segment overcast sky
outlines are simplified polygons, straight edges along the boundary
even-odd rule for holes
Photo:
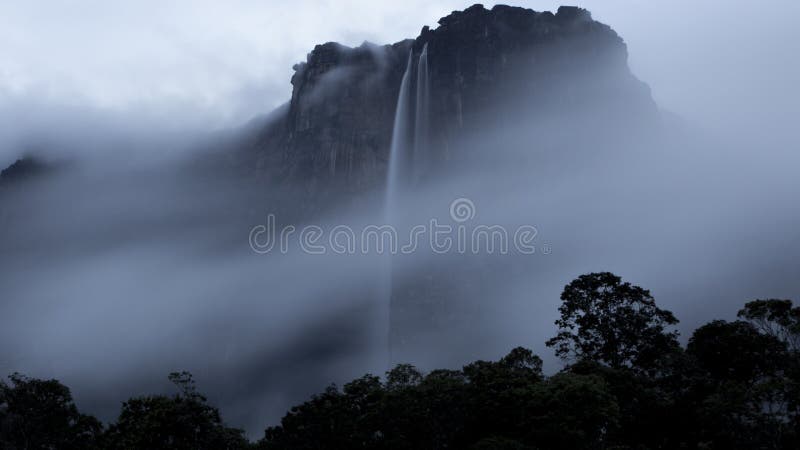
[[[470,5],[470,1],[434,0],[377,1],[373,0],[216,1],[200,0],[146,0],[123,2],[99,0],[0,0],[0,119],[19,128],[48,127],[68,111],[78,110],[104,114],[129,116],[153,122],[217,128],[239,123],[289,100],[291,68],[316,44],[332,40],[355,46],[366,40],[384,44],[416,36],[423,25],[435,25],[438,17]],[[752,113],[777,118],[797,117],[799,98],[795,83],[800,77],[797,60],[800,33],[796,25],[800,4],[797,0],[750,1],[694,0],[570,0],[593,11],[594,17],[612,26],[628,41],[633,71],[651,86],[659,104],[688,118],[729,124],[733,121],[746,122]],[[522,0],[509,3],[539,10],[554,10],[562,2],[547,0]],[[752,106],[744,112],[741,100]]]
[[[2,235],[18,253],[0,260],[0,281],[6,301],[0,310],[0,369],[8,353],[23,372],[58,377],[74,388],[79,398],[102,397],[113,414],[131,386],[146,386],[167,371],[165,364],[217,368],[198,374],[222,402],[226,418],[259,434],[267,420],[332,379],[363,373],[363,367],[337,354],[335,339],[319,349],[303,339],[342,321],[338,315],[352,306],[328,300],[360,298],[349,295],[365,284],[362,269],[375,263],[361,258],[353,267],[328,260],[252,260],[215,253],[239,229],[234,199],[252,200],[222,178],[184,184],[170,172],[129,170],[116,164],[30,191],[32,201],[5,215],[21,226],[4,228]],[[657,103],[703,127],[728,134],[738,149],[701,144],[657,153],[642,152],[621,162],[612,155],[599,168],[576,158],[586,169],[531,177],[526,165],[511,171],[532,188],[512,191],[507,171],[494,169],[479,173],[503,178],[477,204],[526,215],[557,248],[545,271],[500,287],[498,296],[511,298],[506,314],[518,322],[501,324],[509,342],[538,344],[551,328],[531,326],[530,318],[551,325],[560,286],[576,274],[607,268],[649,288],[690,327],[712,317],[731,316],[740,303],[757,296],[797,297],[796,268],[797,119],[800,115],[799,0],[563,0],[590,9],[595,18],[612,26],[628,43],[632,72],[651,86]],[[150,157],[168,147],[163,139],[195,137],[199,131],[237,125],[290,99],[292,68],[317,44],[329,41],[390,43],[417,36],[421,28],[472,2],[455,0],[219,0],[82,0],[0,0],[0,169],[19,156],[24,138],[39,137],[56,153],[75,149]],[[486,132],[472,146],[503,144],[507,128]],[[518,0],[507,3],[554,12],[559,1]],[[302,370],[307,360],[328,368]],[[294,283],[314,272],[316,283]],[[228,383],[236,375],[251,384]]]

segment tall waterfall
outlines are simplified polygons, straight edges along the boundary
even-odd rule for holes
[[[405,234],[400,218],[405,216],[399,212],[402,196],[419,179],[421,171],[425,166],[429,139],[429,92],[428,47],[425,43],[418,59],[416,70],[416,80],[412,80],[413,60],[413,49],[410,51],[405,71],[402,78],[396,109],[390,151],[385,207],[385,216],[388,224],[394,226],[400,236]],[[392,257],[390,253],[384,260],[384,279],[386,316],[389,364],[393,364],[391,342],[391,304],[394,291],[393,283]]]
[[[405,71],[402,79],[396,107],[389,159],[386,201],[387,218],[391,221],[398,196],[419,179],[420,171],[425,167],[429,130],[429,92],[428,47],[426,42],[417,62],[416,80],[412,80],[413,60],[413,50],[410,51]]]
[[[409,155],[411,135],[409,130],[411,107],[411,75],[413,50],[410,49],[406,68],[402,79],[396,107],[390,151],[386,197],[386,218],[391,222],[395,215],[394,208],[398,193],[401,189],[401,185],[404,185],[410,164]]]
[[[407,64],[402,79],[397,101],[391,142],[385,203],[384,210],[385,219],[389,225],[397,226],[397,198],[407,172],[410,135],[409,129],[411,106],[411,77],[413,49],[409,51]],[[380,320],[386,327],[385,331],[387,350],[386,368],[390,367],[392,363],[391,332],[391,303],[393,287],[392,278],[392,257],[391,252],[387,252],[382,258],[381,283],[384,301],[380,308],[382,316]]]
[[[429,116],[429,84],[428,61],[428,45],[426,42],[420,55],[417,70],[416,97],[416,107],[414,137],[413,164],[413,168],[412,181],[418,181],[421,175],[421,171],[426,167],[430,117]]]

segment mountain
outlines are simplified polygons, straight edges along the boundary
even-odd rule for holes
[[[0,172],[0,187],[9,185],[33,178],[44,173],[49,169],[48,165],[33,157],[25,157],[15,161],[15,162]]]
[[[434,182],[460,172],[464,161],[496,172],[505,153],[528,153],[537,167],[550,151],[573,161],[582,160],[581,152],[601,153],[615,149],[614,141],[660,122],[660,114],[647,86],[633,76],[629,68],[627,46],[612,28],[594,20],[587,10],[563,5],[554,13],[501,5],[488,9],[478,4],[440,19],[436,28],[423,27],[418,37],[387,45],[363,44],[354,48],[331,42],[316,46],[303,62],[294,66],[291,101],[273,114],[258,135],[244,150],[246,167],[273,186],[294,186],[301,195],[293,199],[296,208],[314,209],[333,204],[342,197],[351,201],[366,193],[390,190],[392,181],[406,187]],[[453,363],[479,357],[484,344],[492,340],[483,331],[487,308],[499,307],[485,301],[495,295],[485,287],[496,284],[509,268],[508,262],[461,255],[444,263],[414,263],[401,274],[393,270],[390,306],[390,348],[394,361],[425,361],[423,353],[451,355]],[[414,200],[399,213],[406,216],[418,205]]]
[[[182,184],[186,179],[199,180],[202,187],[210,189],[223,207],[209,208],[203,221],[226,246],[242,243],[239,216],[249,227],[261,220],[265,203],[283,224],[318,223],[324,208],[336,209],[342,197],[366,216],[369,212],[357,199],[366,194],[382,200],[390,177],[390,163],[409,166],[396,172],[398,184],[431,184],[446,178],[469,177],[486,184],[523,175],[514,192],[528,192],[540,173],[529,170],[555,151],[569,161],[581,161],[580,150],[602,154],[609,146],[602,143],[660,121],[660,115],[647,87],[629,72],[626,43],[609,27],[592,19],[590,12],[576,7],[561,7],[554,13],[500,5],[489,9],[476,5],[441,18],[436,28],[423,27],[418,37],[387,45],[363,44],[354,48],[331,42],[316,46],[294,69],[290,102],[239,131],[208,140],[200,162],[184,170],[173,181],[195,201],[204,196]],[[481,349],[491,342],[487,308],[501,309],[492,286],[502,286],[502,277],[513,261],[467,256],[428,258],[418,253],[419,258],[392,274],[390,298],[372,288],[381,267],[362,272],[355,291],[325,293],[334,304],[336,294],[369,308],[382,301],[390,305],[390,338],[393,355],[398,361],[424,361],[420,348],[434,356],[451,355],[455,363],[482,357]],[[338,332],[339,328],[355,329],[374,318],[373,311],[347,312],[352,324],[336,318],[330,328],[349,341],[361,331]],[[42,171],[36,161],[20,160],[0,175],[0,184]],[[431,189],[415,204],[400,212],[412,219],[423,204],[450,204],[454,197]],[[136,217],[151,216],[152,223],[170,222],[157,230],[171,230],[172,216],[148,204]],[[532,157],[509,173],[509,163],[495,164],[512,150]],[[220,174],[231,160],[247,177],[237,177],[231,189]],[[152,183],[135,179],[137,193]],[[212,225],[236,222],[229,231]],[[480,161],[462,172],[464,160]],[[231,190],[217,191],[215,180]],[[156,178],[170,183],[173,173]],[[499,199],[481,199],[479,207]],[[308,279],[324,284],[311,272]],[[398,257],[393,268],[404,265]],[[512,270],[527,270],[521,264]]]
[[[590,12],[576,7],[560,7],[556,14],[500,5],[488,10],[479,4],[440,19],[438,28],[424,27],[418,37],[389,45],[363,44],[355,49],[333,42],[316,46],[304,62],[294,66],[293,89],[288,108],[265,127],[252,151],[253,166],[273,181],[300,180],[310,192],[323,195],[334,186],[349,191],[360,191],[384,185],[399,94],[404,73],[408,68],[414,85],[422,51],[427,48],[428,141],[427,170],[459,157],[455,142],[465,131],[479,127],[488,113],[495,117],[523,112],[529,115],[584,114],[591,110],[602,111],[592,119],[625,123],[657,120],[658,112],[647,86],[632,76],[627,64],[627,49],[622,39],[609,27],[592,19]]]

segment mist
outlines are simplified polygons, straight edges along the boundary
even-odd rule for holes
[[[27,39],[23,26],[51,27],[64,4],[37,16],[43,5],[6,5],[0,13],[0,47],[5,55],[0,82],[0,167],[28,154],[54,165],[52,173],[0,190],[0,370],[57,378],[72,388],[79,405],[104,420],[113,420],[122,400],[134,395],[168,391],[167,372],[188,369],[230,423],[257,437],[292,405],[327,386],[369,372],[380,374],[395,362],[410,362],[425,370],[443,366],[457,367],[474,358],[497,358],[519,344],[530,347],[545,360],[545,369],[554,373],[561,364],[542,343],[552,335],[562,286],[582,273],[606,270],[651,290],[660,305],[676,313],[683,336],[712,317],[732,318],[743,302],[755,298],[800,298],[797,255],[800,248],[796,130],[800,69],[795,56],[799,35],[792,21],[800,6],[793,2],[762,3],[587,1],[580,4],[626,39],[632,72],[649,86],[661,112],[662,129],[622,126],[626,135],[568,114],[531,119],[533,112],[524,106],[483,113],[480,128],[467,131],[456,144],[465,157],[396,199],[404,214],[400,230],[435,219],[447,222],[452,200],[468,197],[476,208],[470,225],[535,226],[537,252],[532,255],[440,255],[424,250],[391,259],[394,286],[442,269],[481,275],[482,287],[460,286],[465,310],[480,312],[481,321],[427,337],[421,326],[418,342],[390,356],[384,254],[308,254],[293,240],[288,251],[259,254],[251,248],[250,233],[274,212],[280,225],[360,228],[387,223],[382,193],[369,192],[306,209],[308,198],[291,185],[276,188],[240,170],[238,148],[249,145],[276,116],[269,113],[289,99],[291,67],[317,44],[334,40],[350,45],[399,42],[451,11],[470,5],[438,1],[423,7],[355,2],[257,6],[244,2],[236,12],[201,3],[185,22],[178,18],[189,5],[177,5],[151,21],[144,3],[124,17],[95,5],[86,16],[70,15],[65,24],[95,24],[57,43],[58,27],[46,38]],[[316,102],[348,80],[347,72],[333,72],[320,87]],[[136,24],[164,34],[136,42]],[[558,8],[553,2],[524,2],[520,5],[542,11]],[[107,31],[111,41],[81,47]],[[196,31],[219,27],[218,31],[202,37]]]

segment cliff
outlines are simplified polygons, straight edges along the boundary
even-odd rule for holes
[[[37,159],[30,157],[25,157],[15,161],[15,162],[6,168],[0,171],[0,187],[7,186],[27,180],[38,176],[49,170],[49,166]]]
[[[500,5],[488,10],[479,4],[443,17],[435,30],[425,26],[417,38],[383,46],[366,43],[353,49],[333,42],[319,45],[294,69],[292,98],[285,112],[263,129],[254,153],[259,173],[274,181],[300,180],[310,194],[324,195],[333,188],[359,192],[384,185],[400,84],[410,60],[414,74],[422,51],[427,45],[429,105],[429,144],[426,159],[430,166],[459,157],[453,143],[464,130],[472,129],[489,115],[495,118],[524,113],[533,121],[537,115],[570,114],[580,111],[584,116],[598,110],[597,120],[621,122],[654,119],[658,114],[647,87],[630,73],[627,63],[627,49],[622,39],[609,27],[592,19],[588,11],[573,7],[560,7],[556,14]]]
[[[489,10],[477,5],[442,18],[437,28],[424,27],[417,38],[382,46],[365,43],[355,49],[331,42],[315,47],[305,62],[295,65],[291,102],[265,126],[250,153],[249,167],[276,186],[298,188],[300,196],[292,195],[289,210],[301,209],[313,215],[326,206],[336,208],[338,195],[352,201],[365,193],[380,192],[390,184],[402,192],[405,185],[439,180],[459,172],[459,165],[497,170],[502,153],[570,152],[566,159],[581,160],[580,151],[595,152],[614,147],[613,140],[658,121],[658,110],[647,87],[630,73],[626,44],[611,28],[592,19],[590,12],[574,7],[560,7],[555,14],[508,6],[496,6]],[[393,361],[425,361],[425,355],[451,355],[454,363],[478,357],[489,333],[483,320],[491,295],[486,280],[504,273],[506,262],[461,256],[445,263],[417,264],[406,273],[392,275],[389,340]],[[478,353],[463,355],[464,348]],[[532,154],[533,161],[544,155]]]

